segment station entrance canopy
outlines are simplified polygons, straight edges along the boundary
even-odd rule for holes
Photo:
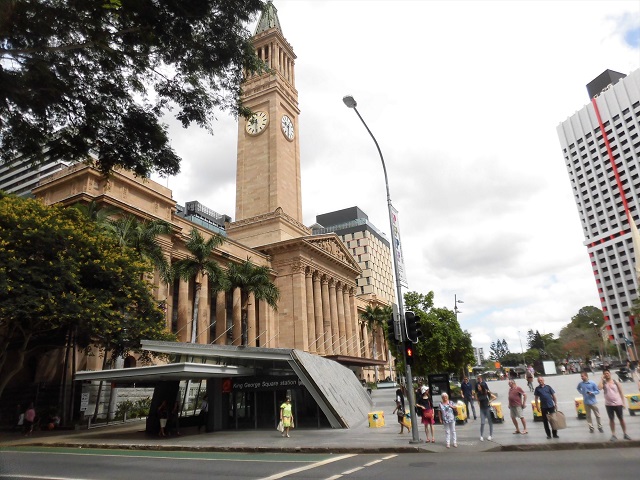
[[[167,355],[170,363],[158,365],[97,371],[79,371],[74,378],[78,381],[100,380],[118,383],[152,384],[163,381],[195,380],[213,378],[231,379],[235,382],[247,377],[267,376],[272,377],[296,375],[302,385],[306,388],[328,420],[332,428],[349,428],[365,420],[372,406],[372,401],[353,371],[335,361],[295,349],[264,348],[240,346],[216,345],[153,341],[142,341],[142,349]]]

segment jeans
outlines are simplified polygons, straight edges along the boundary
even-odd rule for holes
[[[547,408],[545,407],[540,407],[544,427],[547,437],[551,437],[552,433],[554,437],[557,436],[557,430],[551,430],[549,424],[547,416],[547,414],[556,412],[556,407]]]
[[[484,407],[479,407],[481,422],[481,426],[480,430],[481,436],[484,436],[485,421],[488,421],[489,427],[489,436],[493,436],[493,424],[491,412],[490,407],[482,408]]]
[[[470,405],[471,407],[471,411],[473,414],[473,418],[476,419],[477,417],[475,409],[474,404],[473,398],[466,398],[465,396],[464,401],[467,411],[467,416],[469,416],[470,410]]]

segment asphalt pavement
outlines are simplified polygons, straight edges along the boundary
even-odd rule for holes
[[[394,414],[394,388],[372,391],[373,411],[384,411],[385,425],[377,428],[369,428],[367,417],[351,429],[293,429],[290,438],[283,438],[277,430],[236,430],[199,433],[195,427],[181,429],[182,436],[159,437],[146,435],[144,421],[133,421],[89,429],[70,431],[35,432],[26,438],[18,433],[0,432],[0,448],[11,446],[48,446],[84,448],[119,448],[123,449],[260,452],[373,453],[446,452],[443,426],[435,425],[436,443],[426,443],[422,424],[418,429],[419,442],[415,442],[413,433],[399,434],[399,427]],[[518,384],[528,393],[525,415],[529,434],[513,434],[515,428],[510,418],[506,402],[508,387],[506,380],[489,382],[489,386],[498,396],[498,401],[502,402],[505,419],[504,423],[494,425],[492,440],[487,440],[489,426],[485,426],[485,441],[480,441],[480,420],[471,419],[465,424],[456,426],[458,449],[451,448],[450,452],[482,452],[640,447],[640,412],[632,417],[626,409],[624,415],[631,441],[622,439],[620,427],[616,420],[617,442],[610,442],[611,433],[601,394],[598,399],[603,419],[604,433],[589,433],[586,420],[577,418],[574,399],[581,397],[576,390],[580,375],[546,376],[546,382],[556,390],[560,410],[566,414],[567,428],[559,432],[560,439],[547,439],[541,422],[534,422],[530,402],[533,398],[527,389],[525,380],[518,380]],[[638,393],[637,384],[622,383],[625,394]],[[597,382],[599,373],[591,377]]]

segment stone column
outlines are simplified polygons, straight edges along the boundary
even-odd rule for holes
[[[323,315],[322,301],[321,278],[320,272],[315,271],[313,275],[314,314],[315,322],[315,336],[311,343],[314,344],[315,351],[320,355],[325,355],[324,343],[325,339],[323,335],[324,334]]]
[[[196,343],[203,344],[207,344],[209,341],[209,327],[210,307],[209,302],[208,275],[203,275],[201,279],[201,284],[199,302],[197,325],[197,332]]]
[[[305,351],[308,350],[309,341],[308,338],[307,313],[305,278],[305,267],[300,263],[295,263],[292,267],[292,286],[293,308],[293,323],[292,327],[293,338],[292,347]]]
[[[189,282],[179,278],[178,313],[178,329],[177,334],[179,342],[189,342],[190,338],[191,302],[189,298]]]
[[[218,291],[216,299],[216,317],[215,340],[215,344],[222,345],[226,345],[227,335],[226,331],[227,327],[226,304],[226,292],[222,291]]]
[[[339,330],[338,323],[338,315],[336,293],[336,281],[333,279],[331,279],[329,285],[329,299],[330,303],[331,325],[331,330],[332,334],[331,339],[331,347],[333,354],[338,354],[339,352],[338,346],[340,342]]]
[[[351,288],[349,292],[349,302],[351,309],[351,315],[355,338],[354,339],[355,348],[356,356],[361,357],[364,355],[361,349],[361,335],[360,320],[358,314],[356,302],[355,289]]]
[[[305,283],[307,314],[308,344],[308,351],[313,352],[317,352],[317,342],[315,342],[316,337],[315,328],[315,320],[313,290],[313,272],[308,268],[305,273]]]
[[[349,293],[350,288],[346,285],[343,290],[343,304],[345,320],[345,327],[347,340],[346,347],[347,351],[347,355],[356,356],[355,341],[355,330],[352,324],[351,308],[350,304]]]
[[[343,292],[344,284],[338,283],[336,287],[338,321],[339,337],[338,341],[340,354],[343,355],[347,355],[347,344],[349,339],[346,334],[345,312],[344,303],[344,299]]]
[[[242,313],[241,308],[241,292],[240,288],[233,288],[232,307],[232,345],[238,346],[241,345],[242,339],[242,332],[241,317]]]
[[[253,293],[250,293],[248,297],[247,326],[247,345],[254,347],[256,346],[256,338],[257,336],[256,329],[255,298]]]
[[[273,326],[272,315],[272,309],[265,300],[259,300],[258,304],[259,312],[259,321],[258,325],[259,337],[258,345],[262,347],[274,347],[273,340],[275,333]]]
[[[322,304],[323,322],[324,342],[324,354],[329,355],[333,353],[331,346],[331,316],[330,312],[329,289],[329,281],[327,276],[322,276]]]

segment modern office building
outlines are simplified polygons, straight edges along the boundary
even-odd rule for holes
[[[58,161],[47,161],[33,165],[31,161],[23,159],[18,159],[9,163],[0,162],[0,190],[20,196],[31,196],[31,190],[37,186],[39,181],[48,176],[67,167],[69,163]]]
[[[557,130],[574,197],[583,229],[584,241],[592,266],[610,341],[616,344],[618,351],[631,357],[635,355],[631,331],[637,320],[630,316],[630,310],[638,295],[638,275],[637,266],[640,244],[637,229],[640,218],[639,206],[640,183],[640,69],[627,75],[607,70],[587,85],[590,102],[558,126]]]
[[[391,246],[385,235],[370,222],[367,216],[358,206],[352,207],[315,216],[317,224],[312,227],[313,235],[327,234],[332,232],[337,234],[357,262],[362,271],[357,280],[358,296],[374,296],[388,304],[395,303],[395,290],[393,281],[391,257]]]

